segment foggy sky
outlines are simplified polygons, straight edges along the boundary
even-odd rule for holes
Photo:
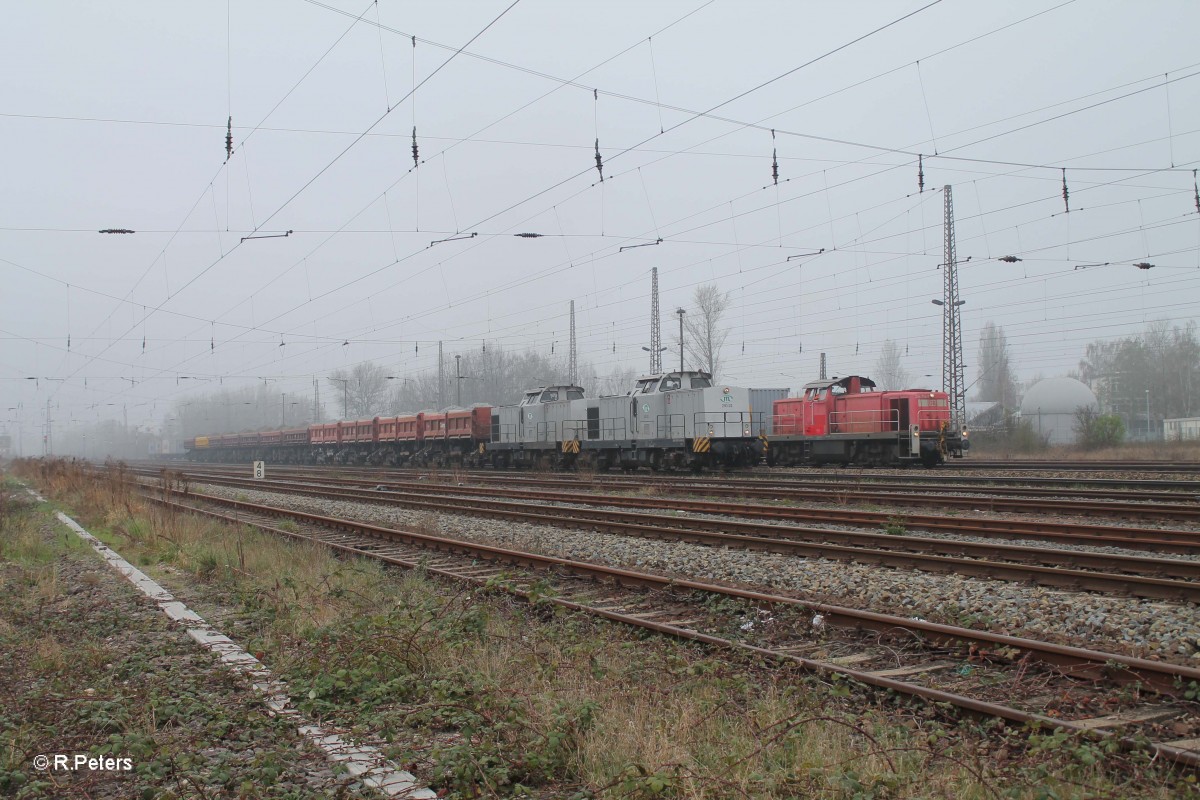
[[[432,368],[440,339],[449,355],[489,345],[566,352],[568,301],[576,300],[579,356],[599,369],[648,365],[650,268],[659,267],[666,344],[696,285],[711,282],[732,293],[724,382],[795,388],[816,377],[819,353],[828,353],[830,374],[870,374],[886,339],[902,345],[905,367],[927,386],[941,384],[941,317],[944,185],[953,186],[968,385],[974,382],[978,333],[989,320],[1005,328],[1020,379],[1075,369],[1087,342],[1133,335],[1155,320],[1191,321],[1200,298],[1200,228],[1191,173],[1200,158],[1200,6],[1193,2],[710,2],[381,2],[10,3],[0,37],[9,69],[0,70],[0,277],[0,422],[36,441],[49,397],[56,425],[128,416],[130,424],[157,424],[187,394],[265,382],[283,392],[304,392],[329,371],[374,359],[396,374]],[[231,115],[235,150],[226,164],[225,131]],[[772,184],[772,149],[778,151],[779,185]],[[100,235],[103,228],[133,228],[133,235]],[[923,154],[924,192],[920,192],[916,154]],[[412,168],[412,127],[422,163]],[[594,168],[598,138],[605,181]],[[1071,209],[1064,214],[1063,166]]]

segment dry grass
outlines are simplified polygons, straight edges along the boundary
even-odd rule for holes
[[[62,645],[51,636],[38,641],[31,657],[31,664],[35,671],[43,673],[55,674],[66,668],[66,662]]]
[[[1086,460],[1150,461],[1154,460],[1173,461],[1200,461],[1200,442],[1191,441],[1185,442],[1161,442],[1129,443],[1114,447],[1086,451],[1076,448],[1051,448],[1047,453],[1048,457],[1057,457],[1061,451],[1063,458],[1075,458]]]
[[[1090,450],[1075,446],[1056,445],[1032,452],[1009,451],[1001,447],[974,446],[965,460],[969,463],[971,457],[984,459],[1001,458],[1017,461],[1025,460],[1108,461],[1200,461],[1200,441],[1174,442],[1159,441],[1142,443],[1127,443],[1114,447]]]
[[[437,536],[441,535],[441,525],[437,514],[430,512],[426,512],[418,515],[410,526],[412,530],[430,536]]]

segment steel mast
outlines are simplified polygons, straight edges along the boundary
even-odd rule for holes
[[[944,189],[945,201],[944,237],[945,241],[944,267],[943,328],[943,386],[949,397],[951,420],[955,426],[960,428],[965,420],[964,398],[965,380],[962,352],[962,339],[960,307],[964,302],[960,300],[957,270],[955,227],[951,185],[946,185]]]
[[[662,373],[660,315],[659,300],[658,270],[656,266],[652,270],[652,298],[651,321],[650,362],[650,375]]]

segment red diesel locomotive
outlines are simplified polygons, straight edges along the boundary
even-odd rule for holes
[[[857,375],[807,383],[799,397],[776,400],[773,405],[772,433],[768,440],[768,463],[774,465],[841,463],[891,465],[918,462],[932,467],[950,457],[961,457],[969,445],[966,429],[960,430],[951,419],[948,396],[945,392],[923,389],[895,391],[877,391],[875,382]]]

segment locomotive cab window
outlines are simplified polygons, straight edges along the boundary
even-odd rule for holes
[[[584,399],[584,391],[577,389],[572,389],[567,391],[567,400],[580,400]]]
[[[660,391],[664,392],[677,390],[681,388],[680,378],[672,376],[672,377],[663,378]]]
[[[559,393],[555,390],[548,390],[542,393],[541,398],[541,403],[556,402],[559,398]]]
[[[639,381],[635,390],[636,393],[649,393],[653,391],[657,381],[654,379],[645,379]]]
[[[691,378],[691,388],[712,388],[712,382],[710,378],[701,376],[695,376]]]

